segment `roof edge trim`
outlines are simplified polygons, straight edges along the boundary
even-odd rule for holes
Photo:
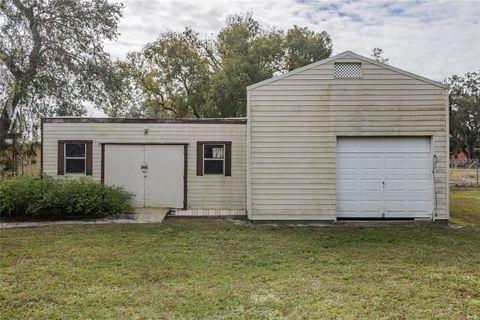
[[[294,70],[265,80],[251,85],[247,87],[247,90],[251,90],[271,83],[301,72],[310,69],[333,61],[341,58],[348,57],[356,58],[370,63],[413,78],[430,84],[444,89],[448,87],[445,84],[429,79],[407,71],[382,63],[361,55],[355,53],[351,51],[346,51],[336,55],[310,64]]]
[[[88,117],[51,117],[47,118],[41,118],[41,123],[131,123],[172,124],[247,124],[247,118],[210,118],[188,119],[164,119],[142,118],[110,118]]]

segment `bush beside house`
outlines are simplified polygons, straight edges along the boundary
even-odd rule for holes
[[[129,213],[133,211],[131,204],[132,195],[122,189],[105,185],[89,179],[74,179],[70,180],[47,177],[43,179],[23,176],[25,177],[16,177],[0,180],[0,219],[5,220],[52,220],[71,219],[100,218],[125,213]]]

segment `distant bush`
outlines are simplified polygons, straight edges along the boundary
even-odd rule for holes
[[[79,179],[56,179],[49,177],[41,178],[25,177],[14,177],[0,180],[0,217],[4,220],[50,220],[69,219],[98,218],[132,212],[131,201],[132,195],[122,189],[105,185],[87,178]]]

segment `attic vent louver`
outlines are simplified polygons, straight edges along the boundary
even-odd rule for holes
[[[361,63],[335,63],[335,78],[361,78],[362,74],[361,69]]]

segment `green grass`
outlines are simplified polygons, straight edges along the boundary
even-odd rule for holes
[[[453,223],[461,224],[465,225],[466,224],[480,225],[480,189],[460,189],[456,190],[453,190],[450,195],[450,209],[451,217],[450,221]]]
[[[303,227],[238,225],[225,221],[170,220],[156,225],[59,226],[42,228],[1,230],[0,319],[311,319],[480,319],[480,201],[477,193],[452,193],[452,210],[459,223],[465,224],[464,228],[448,228],[427,224],[368,226]]]

